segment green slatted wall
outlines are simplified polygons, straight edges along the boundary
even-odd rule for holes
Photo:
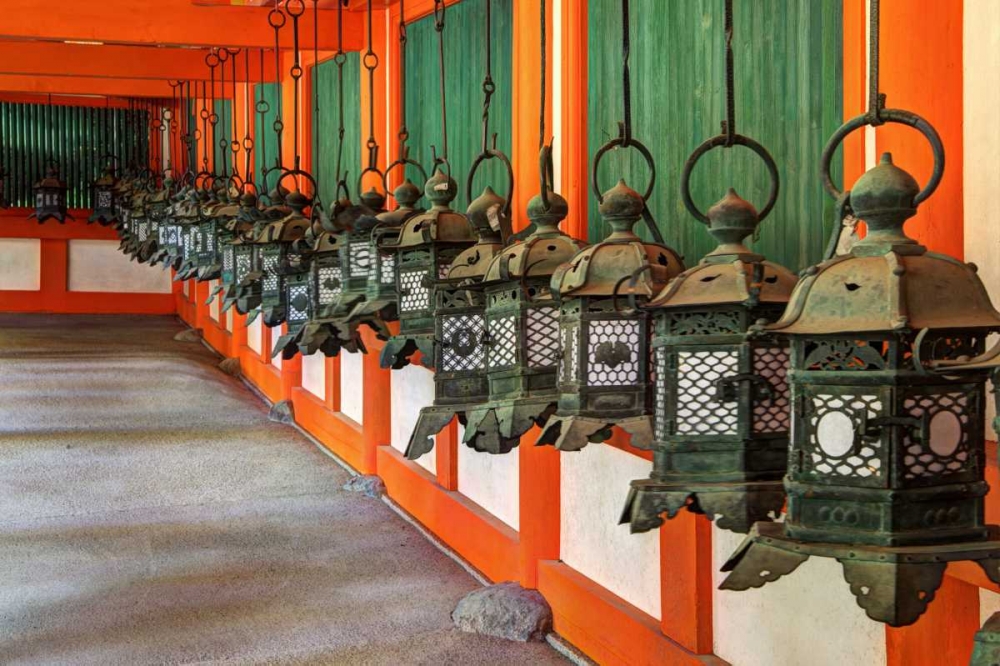
[[[224,148],[218,144],[224,138],[228,143],[231,139],[232,131],[231,102],[225,99],[216,99],[214,108],[218,116],[214,137],[211,123],[201,119],[200,115],[202,106],[200,101],[193,101],[189,103],[189,114],[188,123],[193,137],[197,133],[200,138],[197,142],[192,142],[189,149],[189,163],[196,174],[203,169],[203,163],[197,158],[206,142],[211,145],[214,162],[209,162],[209,170],[219,174],[223,173],[223,163],[227,174],[232,174],[232,153],[228,146]],[[203,135],[207,127],[207,138]],[[210,103],[206,108],[211,112]],[[242,156],[240,162],[242,171]],[[213,170],[213,164],[217,167]]]
[[[485,0],[464,0],[446,10],[445,45],[447,114],[448,126],[448,156],[460,194],[454,205],[464,211],[468,204],[465,193],[468,170],[481,149],[482,81],[485,71]],[[406,85],[407,122],[410,132],[411,156],[429,169],[431,162],[431,144],[441,150],[441,132],[437,36],[432,15],[412,23],[408,31]],[[498,148],[509,155],[511,142],[511,44],[512,0],[493,0],[491,45],[493,78],[496,86],[491,108],[491,131],[498,134]],[[493,161],[478,171],[473,196],[477,196],[488,182],[502,195],[507,187],[501,166]]]
[[[72,106],[0,102],[0,163],[8,175],[4,182],[4,194],[7,201],[14,207],[34,207],[32,186],[44,173],[47,162],[51,159],[59,163],[61,175],[68,185],[68,205],[72,208],[88,208],[91,204],[91,184],[98,176],[105,163],[100,158],[109,153],[119,156],[121,169],[125,167],[132,152],[133,125],[148,128],[148,114],[142,111],[131,112],[125,109],[85,106]],[[148,163],[149,130],[141,134],[137,154],[142,164]]]
[[[275,166],[277,154],[277,137],[273,129],[273,123],[278,113],[280,100],[280,85],[275,83],[269,84],[259,84],[254,87],[255,111],[254,118],[254,143],[255,182],[261,187],[261,194],[266,193],[262,185],[264,171]],[[260,102],[262,97],[269,111],[263,115],[256,112],[256,107]],[[275,187],[273,175],[267,185],[268,189]],[[282,114],[283,121],[287,123],[286,114]],[[287,130],[291,131],[290,125]]]
[[[319,184],[321,200],[329,204],[335,198],[339,116],[339,94],[337,64],[331,59],[320,63],[314,70],[313,90],[320,94],[320,125],[317,133],[315,118],[313,124],[313,136],[319,138],[319,160],[313,173]],[[345,130],[343,151],[341,159],[341,171],[346,174],[346,179],[352,198],[357,199],[356,183],[359,173],[363,169],[361,143],[362,124],[367,129],[367,118],[363,124],[360,115],[360,57],[358,53],[348,53],[343,67],[344,85],[344,124]]]
[[[778,204],[763,226],[755,248],[794,271],[820,258],[832,223],[832,207],[818,182],[818,160],[826,139],[841,124],[841,1],[835,0],[735,0],[736,129],[768,147],[779,166],[782,186]],[[719,132],[724,113],[724,79],[723,0],[632,0],[631,57],[634,136],[648,145],[657,161],[657,185],[650,205],[669,244],[683,254],[691,266],[714,246],[702,225],[685,211],[679,193],[679,179],[686,158],[701,141]],[[621,45],[620,0],[589,0],[589,151],[591,159],[599,146],[617,134],[617,121],[621,119]],[[750,150],[715,150],[700,161],[691,184],[694,198],[703,211],[724,195],[729,185],[760,208],[766,195],[766,173]],[[605,190],[621,175],[638,191],[648,183],[645,165],[634,151],[618,151],[601,162],[601,185]],[[593,242],[607,233],[598,216],[596,201],[591,197],[589,234]]]

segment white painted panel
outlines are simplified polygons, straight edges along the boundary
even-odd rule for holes
[[[308,391],[322,400],[326,400],[326,358],[324,354],[320,353],[316,353],[311,355],[303,355],[302,360],[302,386]]]
[[[1000,126],[996,121],[1000,100],[1000,28],[1000,3],[995,0],[965,0],[963,12],[964,128],[964,240],[965,260],[976,263],[995,306],[1000,305],[1000,236],[997,232],[995,206],[996,193],[1000,187]],[[995,439],[991,424],[995,414],[994,400],[987,399],[987,437]],[[989,343],[996,343],[996,336],[991,336]]]
[[[519,457],[518,448],[505,455],[496,455],[478,452],[461,442],[460,432],[458,448],[458,491],[485,509],[515,530],[519,529]]]
[[[261,318],[258,316],[251,324],[247,326],[247,344],[251,349],[259,354],[262,353],[262,340],[263,326]]]
[[[182,283],[182,293],[186,298],[190,299],[190,280],[183,280]]]
[[[23,239],[5,238],[0,240],[0,290],[38,291],[40,287],[41,257],[41,241],[37,239]]]
[[[270,354],[273,350],[273,345],[282,333],[281,327],[271,328],[271,339],[272,349],[266,351]],[[271,357],[271,364],[275,367],[279,369],[282,367],[283,358],[279,352]]]
[[[363,355],[359,353],[345,353],[340,353],[340,409],[342,413],[359,424],[363,424],[364,380]]]
[[[235,311],[234,309],[229,309],[226,314],[226,326],[227,330],[231,333],[234,331]]]
[[[814,557],[802,564],[792,573],[756,589],[738,592],[714,590],[713,617],[714,654],[736,666],[774,666],[778,664],[807,664],[811,666],[842,666],[846,664],[886,664],[885,626],[869,619],[858,605],[843,577],[841,566],[836,560]],[[743,535],[713,527],[713,574],[716,588],[726,575],[718,570],[744,539]]]
[[[216,294],[212,299],[209,305],[209,313],[211,318],[216,322],[220,321],[220,298],[221,294]],[[219,284],[219,280],[210,280],[208,287],[208,291],[211,295]]]
[[[655,618],[661,619],[659,537],[656,531],[631,535],[628,526],[618,524],[631,479],[648,477],[652,463],[619,449],[608,445],[591,444],[581,451],[562,453],[560,462],[561,496],[561,557],[569,566]]]
[[[154,267],[131,261],[118,250],[118,241],[90,240],[78,239],[68,241],[68,287],[70,291],[146,293],[171,293],[171,275],[158,266]]]
[[[979,591],[980,613],[980,625],[984,624],[995,613],[1000,612],[1000,594],[994,592],[980,587]]]
[[[392,375],[390,396],[391,404],[391,445],[399,451],[405,452],[412,432],[417,422],[421,408],[432,404],[434,397],[434,386],[433,373],[418,365],[411,364],[400,370],[393,371]],[[433,450],[416,461],[431,473],[436,473],[436,456]]]

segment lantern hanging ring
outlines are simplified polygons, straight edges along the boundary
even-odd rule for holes
[[[276,31],[277,31],[284,27],[287,21],[287,18],[280,8],[280,2],[276,2],[274,8],[268,13],[268,24]]]
[[[651,267],[648,263],[636,269],[632,274],[620,278],[616,283],[612,293],[612,303],[616,313],[631,316],[639,313],[642,309],[639,305],[635,296],[635,287],[637,286],[639,277],[647,272],[651,272]],[[622,286],[626,281],[629,283],[627,296],[629,303],[629,309],[625,310],[619,307],[620,290]]]
[[[649,149],[642,143],[635,139],[629,139],[626,134],[625,123],[619,122],[619,136],[600,147],[595,154],[592,170],[592,189],[599,203],[603,203],[603,194],[598,182],[598,168],[601,161],[608,152],[621,148],[632,148],[639,152],[644,159],[650,170],[650,179],[647,187],[641,198],[646,202],[651,197],[656,181],[655,161]]]
[[[777,166],[773,158],[764,146],[751,138],[738,134],[728,135],[724,133],[707,140],[697,147],[685,163],[681,178],[681,193],[683,202],[688,211],[697,219],[708,225],[709,219],[697,206],[693,200],[690,189],[690,182],[692,173],[697,162],[707,153],[715,148],[720,147],[728,148],[735,145],[743,146],[751,150],[759,156],[766,166],[771,182],[767,201],[764,207],[759,211],[758,220],[763,221],[773,209],[777,199],[780,187]]]

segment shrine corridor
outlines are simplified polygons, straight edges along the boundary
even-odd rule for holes
[[[546,643],[523,644],[462,633],[452,627],[450,613],[459,599],[477,586],[476,581],[382,502],[340,489],[349,475],[290,426],[268,422],[266,406],[241,383],[216,369],[218,359],[201,344],[173,341],[182,326],[170,317],[0,315],[0,662],[49,664],[248,663],[289,664],[549,664],[563,661]]]

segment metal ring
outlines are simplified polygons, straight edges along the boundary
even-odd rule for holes
[[[219,115],[213,111],[209,116],[208,119],[211,124],[214,125],[218,124],[219,120]]]
[[[286,170],[277,180],[275,187],[280,189],[281,182],[291,176],[303,176],[311,183],[314,197],[318,190],[318,188],[315,180],[312,175],[305,171],[300,169],[295,169],[291,170]],[[302,192],[300,191],[296,183],[296,191]]]
[[[603,203],[603,194],[600,189],[598,181],[598,166],[604,155],[612,150],[625,147],[625,140],[621,136],[609,141],[600,148],[595,155],[592,170],[592,185],[593,191],[599,203]],[[656,179],[655,164],[652,155],[647,147],[633,138],[629,143],[629,147],[635,148],[644,158],[650,170],[650,182],[641,198],[648,202],[654,188]]]
[[[290,74],[294,79],[298,79],[302,77],[304,71],[301,65],[295,64],[291,67]]]
[[[371,70],[375,70],[378,66],[379,62],[379,58],[377,54],[372,51],[367,51],[364,55],[362,59],[362,64],[366,69]],[[371,62],[373,64],[368,64]]]
[[[254,149],[255,143],[253,139],[249,137],[245,137],[243,141],[243,147],[245,151],[250,151]]]
[[[425,170],[420,163],[408,157],[404,157],[396,160],[389,165],[383,175],[383,187],[387,194],[395,198],[393,193],[388,186],[388,177],[390,172],[396,167],[401,166],[404,168],[404,180],[405,178],[405,165],[409,164],[419,170],[422,178],[421,182],[426,183],[428,178]]]
[[[200,141],[202,137],[202,132],[200,128],[195,128],[194,132],[193,133],[193,137],[195,141]]]
[[[207,66],[211,69],[215,69],[219,64],[221,62],[219,56],[215,52],[211,51],[205,56],[205,62]]]
[[[385,178],[383,172],[376,167],[368,167],[363,170],[360,173],[357,180],[357,191],[359,195],[363,194],[363,182],[364,176],[368,173],[375,173],[379,175],[379,181],[385,190],[384,182]]]
[[[883,109],[878,113],[882,121],[908,125],[920,131],[931,145],[934,157],[934,165],[931,176],[927,183],[914,199],[914,207],[931,196],[938,186],[943,176],[945,165],[945,154],[942,141],[934,127],[922,117],[909,111],[897,109]],[[830,172],[831,160],[836,149],[846,136],[859,128],[870,124],[868,115],[860,115],[848,121],[835,131],[824,148],[821,158],[821,176],[824,188],[836,200],[842,193],[833,182]]]
[[[763,221],[772,210],[777,200],[779,189],[779,178],[776,164],[768,151],[761,144],[743,135],[737,134],[730,137],[725,134],[720,134],[707,140],[697,147],[685,163],[681,178],[681,194],[683,202],[688,211],[698,220],[707,224],[710,218],[699,210],[692,197],[690,189],[690,180],[694,167],[702,156],[713,149],[719,147],[727,147],[727,142],[731,145],[741,145],[751,150],[761,158],[766,167],[771,179],[771,185],[766,205],[759,212],[757,221]]]
[[[265,100],[260,100],[255,104],[255,109],[258,114],[264,115],[270,111],[270,104]]]
[[[339,50],[334,56],[333,60],[338,67],[342,66],[346,63],[347,59],[347,54]]]
[[[289,16],[297,18],[303,15],[305,11],[305,4],[303,0],[286,0],[285,9]],[[297,8],[299,9],[292,9]]]
[[[492,149],[480,153],[475,159],[471,167],[467,178],[466,189],[466,197],[470,205],[473,200],[472,192],[474,177],[480,165],[491,159],[499,159],[506,169],[508,180],[508,187],[503,210],[504,217],[509,219],[511,211],[514,188],[515,183],[512,165],[506,155],[501,151]]]
[[[171,109],[167,108],[168,109],[164,109],[162,116],[163,120],[164,120],[168,121],[173,120],[173,112]]]
[[[206,107],[202,107],[199,112],[199,116],[201,120],[208,120],[210,116],[209,112]]]
[[[283,12],[279,9],[277,3],[274,8],[268,13],[268,22],[271,27],[278,30],[284,27],[287,22],[287,18]],[[279,22],[274,16],[281,17]]]
[[[227,49],[223,48],[219,48],[217,51],[217,56],[220,63],[224,63],[228,61],[230,54]]]

